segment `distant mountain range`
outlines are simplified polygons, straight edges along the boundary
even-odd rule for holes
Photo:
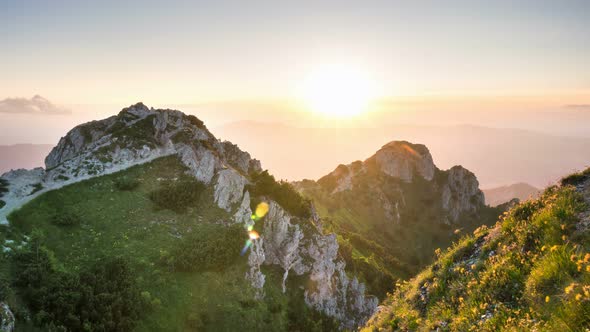
[[[590,157],[590,138],[554,136],[542,133],[515,129],[502,129],[467,125],[455,126],[442,126],[392,125],[376,128],[298,128],[275,123],[249,122],[236,122],[212,130],[218,136],[238,143],[241,147],[258,156],[269,169],[277,176],[291,180],[317,179],[331,171],[335,165],[347,163],[360,157],[369,157],[369,151],[376,151],[386,142],[397,140],[405,140],[426,145],[439,166],[444,170],[458,164],[474,172],[483,188],[490,188],[524,182],[541,188],[557,180],[564,174],[586,168]]]
[[[541,190],[530,185],[526,183],[518,183],[510,185],[487,189],[482,190],[484,191],[486,204],[492,206],[496,206],[500,204],[505,203],[515,198],[519,199],[521,201],[531,198],[536,198],[540,194]]]

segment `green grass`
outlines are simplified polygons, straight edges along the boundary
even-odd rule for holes
[[[574,185],[574,186],[584,181],[589,178],[590,178],[590,168],[587,169],[583,171],[571,174],[561,179],[561,184],[564,185]]]
[[[583,331],[590,328],[590,243],[587,230],[579,230],[577,225],[579,213],[589,208],[573,186],[549,187],[538,200],[522,203],[506,213],[494,227],[481,227],[471,235],[464,237],[444,252],[437,251],[438,259],[411,281],[399,285],[395,292],[385,301],[385,308],[363,331],[376,331],[387,326],[393,330],[425,331],[438,329],[442,331]]]
[[[219,258],[227,261],[221,269],[199,269],[195,272],[177,272],[165,263],[165,257],[179,248],[186,238],[206,242],[218,239],[220,221],[229,221],[231,216],[214,204],[211,187],[204,190],[193,204],[181,213],[158,208],[148,197],[165,182],[181,178],[186,170],[175,157],[166,157],[145,165],[137,166],[115,174],[95,178],[42,194],[9,216],[10,228],[0,227],[0,238],[14,240],[14,249],[36,229],[44,234],[46,247],[54,253],[58,266],[65,271],[76,272],[85,270],[103,257],[123,257],[129,260],[131,266],[137,274],[137,285],[153,306],[137,324],[136,331],[184,331],[188,330],[219,331],[248,330],[285,330],[293,317],[302,313],[289,316],[287,304],[277,307],[277,303],[287,303],[291,297],[280,292],[280,281],[266,283],[265,292],[271,296],[262,301],[254,301],[254,291],[244,278],[247,268],[247,256],[239,256],[239,250],[229,259],[225,256]],[[17,314],[20,324],[34,330],[29,323],[22,321],[26,308],[16,289],[8,297],[8,302]],[[56,223],[54,217],[64,212],[80,217],[73,225]],[[119,190],[116,185],[124,179],[133,179],[139,183],[134,190]],[[247,237],[244,231],[244,238],[227,244],[229,248],[240,248]],[[12,268],[0,269],[1,277],[13,278]]]

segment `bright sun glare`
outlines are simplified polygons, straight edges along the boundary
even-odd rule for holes
[[[371,81],[364,73],[351,67],[337,65],[323,66],[310,74],[304,84],[303,97],[308,107],[314,112],[325,115],[335,117],[349,117],[357,115],[367,110],[372,97],[373,91]]]

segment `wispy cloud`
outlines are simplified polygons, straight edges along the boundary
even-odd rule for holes
[[[25,114],[43,114],[47,115],[68,114],[72,112],[68,109],[55,105],[48,100],[38,95],[36,95],[30,99],[24,98],[7,98],[3,100],[0,100],[0,113]]]
[[[590,111],[590,104],[571,104],[563,106],[567,109],[573,110]]]

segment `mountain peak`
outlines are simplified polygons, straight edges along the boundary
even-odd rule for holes
[[[393,141],[384,145],[374,156],[368,159],[373,159],[376,165],[380,171],[390,176],[398,178],[406,182],[411,182],[414,176],[418,175],[428,180],[432,180],[434,175],[435,167],[432,157],[427,147],[421,144],[413,144],[406,141]]]
[[[149,108],[140,102],[123,109],[116,115],[101,120],[93,121],[76,126],[65,135],[46,157],[45,161],[46,169],[39,168],[31,171],[9,172],[2,176],[11,180],[11,191],[7,200],[7,206],[3,208],[0,217],[4,216],[13,208],[31,199],[40,193],[89,178],[115,172],[165,156],[177,155],[187,168],[187,173],[205,184],[210,184],[218,173],[223,172],[225,176],[219,178],[243,184],[247,181],[240,180],[241,174],[248,174],[261,171],[260,162],[230,142],[223,142],[214,137],[197,117],[175,110]],[[238,192],[219,192],[216,202],[222,209],[237,203],[242,196],[241,188]],[[247,220],[251,216],[244,214],[236,218]]]

